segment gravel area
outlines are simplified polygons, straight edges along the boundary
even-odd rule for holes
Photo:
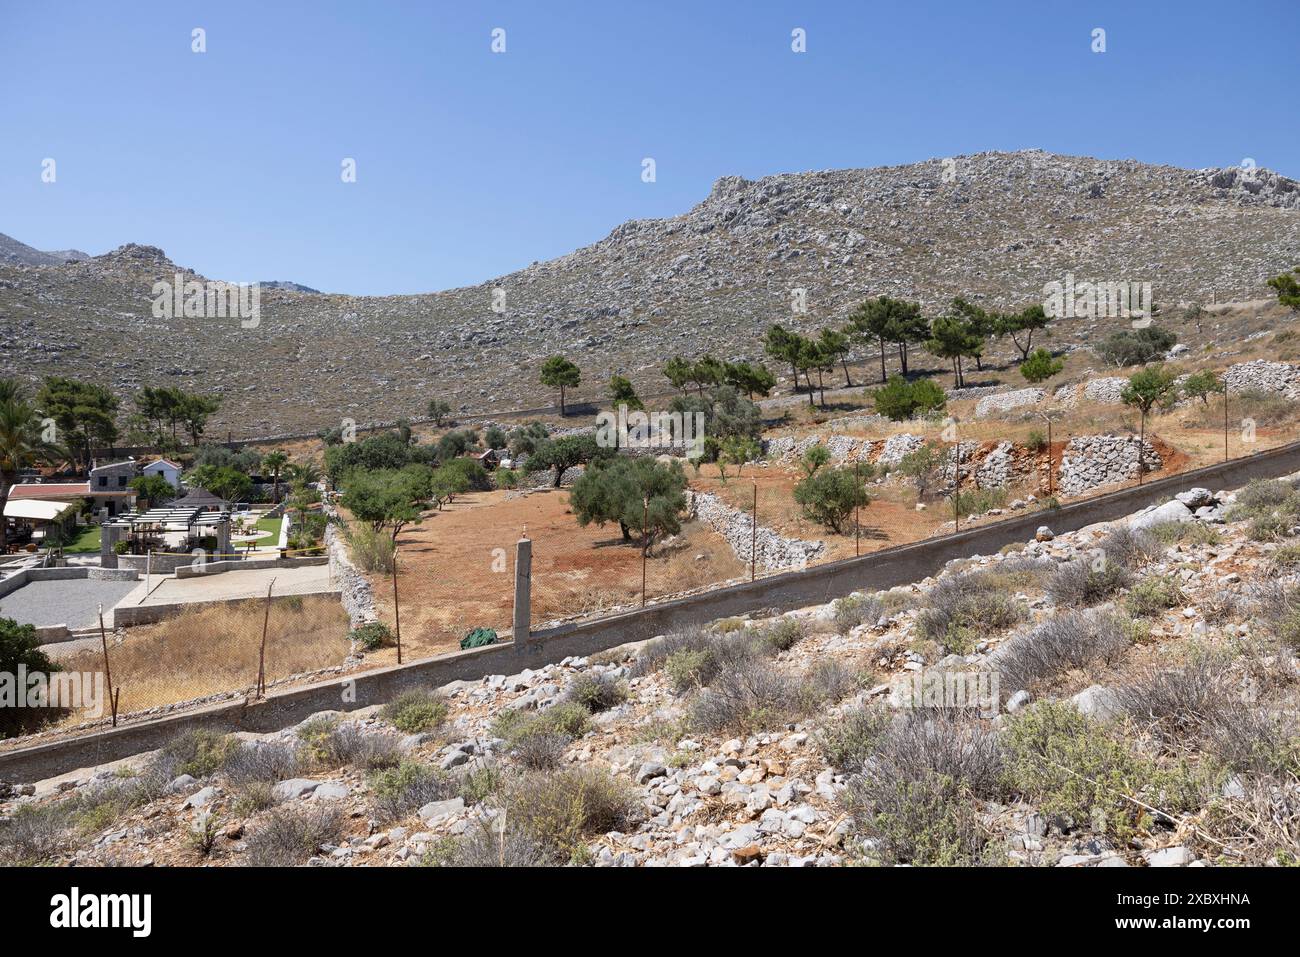
[[[106,613],[139,584],[135,581],[123,581],[72,579],[73,580],[31,582],[0,600],[0,617],[12,618],[20,623],[41,626],[64,624],[73,629],[88,627],[98,622],[98,604],[103,603]]]

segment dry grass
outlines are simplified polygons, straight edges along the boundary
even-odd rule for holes
[[[218,693],[251,688],[256,683],[265,604],[260,600],[250,600],[242,603],[197,607],[162,623],[128,629],[124,639],[108,648],[114,688],[120,688],[119,712],[125,713]],[[272,603],[267,631],[265,680],[269,681],[342,663],[347,651],[348,617],[334,596],[305,596]],[[99,649],[86,649],[61,661],[69,671],[102,672],[103,660]],[[88,716],[75,713],[67,720],[71,723],[86,720]]]

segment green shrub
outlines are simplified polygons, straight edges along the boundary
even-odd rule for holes
[[[396,820],[427,803],[449,799],[458,789],[456,783],[447,775],[427,765],[411,760],[402,760],[396,767],[376,772],[369,778],[369,785],[377,806],[385,820]]]
[[[354,723],[341,724],[337,718],[330,716],[320,716],[303,723],[296,732],[300,743],[299,754],[305,764],[320,768],[333,768],[348,764],[371,770],[378,768],[395,766],[401,758],[399,745],[395,739],[386,735],[367,732]]]
[[[757,637],[759,642],[773,652],[787,651],[807,636],[807,624],[804,619],[795,617],[783,617],[759,630]]]
[[[222,769],[239,747],[239,741],[233,735],[221,734],[205,729],[198,729],[179,734],[164,746],[162,753],[174,763],[175,776],[187,774],[197,778],[207,777]]]
[[[461,777],[459,789],[460,796],[470,805],[478,804],[499,792],[505,781],[505,776],[496,764],[484,764],[472,768]]]
[[[360,644],[367,650],[374,650],[393,644],[395,640],[392,630],[384,623],[377,621],[372,621],[359,626],[351,631],[348,636],[349,640]]]
[[[1062,817],[1076,827],[1088,827],[1123,841],[1149,822],[1145,810],[1125,797],[1139,797],[1156,772],[1151,762],[1131,752],[1122,740],[1066,703],[1041,702],[1012,717],[1004,736],[1009,755],[1008,775],[1012,787],[1046,814]]]
[[[380,711],[380,717],[394,725],[398,730],[408,733],[419,733],[433,730],[445,721],[449,710],[446,701],[432,692],[421,690],[408,690],[383,706]]]
[[[917,635],[924,640],[936,641],[949,653],[969,654],[980,641],[1022,620],[1026,609],[984,572],[967,572],[958,575],[945,577],[924,597],[925,606],[917,617]]]
[[[867,390],[867,396],[873,403],[876,412],[896,421],[906,420],[920,414],[939,411],[945,408],[947,398],[944,389],[930,379],[918,379],[910,382],[898,374],[889,378],[884,386],[873,390]]]
[[[1038,454],[1044,452],[1047,448],[1047,438],[1043,432],[1039,430],[1031,430],[1028,435],[1025,441],[1026,448],[1033,453]]]
[[[1178,341],[1175,333],[1153,325],[1144,328],[1115,332],[1108,336],[1095,350],[1104,361],[1119,367],[1143,364],[1160,360]]]
[[[833,605],[833,618],[838,634],[845,634],[861,624],[874,624],[883,616],[883,605],[878,597],[853,594],[836,600]]]
[[[1278,514],[1257,515],[1251,519],[1247,528],[1247,536],[1250,540],[1258,542],[1274,542],[1289,535],[1295,522]]]
[[[675,693],[680,694],[697,687],[705,686],[716,672],[716,659],[709,650],[701,648],[683,648],[671,654],[664,662],[663,668],[671,683]]]
[[[1222,536],[1211,526],[1198,521],[1191,522],[1168,522],[1149,527],[1146,532],[1163,545],[1167,546],[1179,543],[1194,545],[1216,546],[1222,544]]]
[[[559,702],[531,715],[519,709],[513,709],[501,712],[493,723],[493,735],[504,739],[511,747],[528,736],[558,734],[574,740],[585,734],[590,729],[590,714],[584,706],[575,702]]]
[[[566,699],[581,706],[591,714],[607,710],[625,702],[628,696],[626,685],[619,681],[606,675],[598,675],[587,673],[575,677],[566,690]]]
[[[11,618],[0,618],[0,674],[17,675],[21,666],[29,673],[41,673],[48,676],[62,669],[52,660],[40,649],[40,640],[33,625],[21,624]],[[29,731],[58,716],[61,709],[11,706],[0,708],[0,738]]]
[[[1136,618],[1152,616],[1176,606],[1183,600],[1183,595],[1177,581],[1171,576],[1145,578],[1133,585],[1124,600],[1124,605],[1129,614]]]
[[[545,774],[530,774],[510,787],[506,800],[507,818],[513,820],[557,861],[580,863],[585,860],[587,839],[624,826],[634,803],[625,784],[607,773],[596,770],[575,770]]]
[[[981,515],[993,509],[1003,508],[1008,500],[1008,493],[1005,487],[968,489],[960,491],[956,506],[960,515]]]
[[[803,479],[796,485],[793,495],[794,501],[801,506],[804,515],[811,520],[828,527],[837,533],[843,533],[850,518],[856,509],[869,505],[870,498],[861,479],[850,468],[823,469]]]
[[[850,711],[838,717],[823,727],[818,738],[818,744],[829,765],[845,773],[858,772],[877,751],[878,743],[891,722],[891,713],[882,709],[871,709],[863,708]]]

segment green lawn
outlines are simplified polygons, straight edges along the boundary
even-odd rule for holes
[[[101,530],[100,525],[90,525],[83,529],[74,542],[64,548],[64,553],[96,553],[100,552]]]
[[[254,542],[257,547],[275,547],[278,543],[282,520],[281,518],[264,518],[258,520],[257,525],[258,529],[268,533]]]

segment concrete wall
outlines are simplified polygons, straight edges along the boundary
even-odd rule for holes
[[[188,552],[184,553],[159,553],[149,555],[118,555],[118,567],[134,569],[143,575],[147,570],[154,575],[169,575],[180,567],[190,565],[195,560],[195,556]]]
[[[858,589],[879,589],[912,582],[937,572],[950,559],[990,553],[1011,542],[1026,541],[1042,523],[1058,534],[1127,515],[1190,487],[1235,488],[1255,478],[1275,477],[1300,471],[1300,442],[1251,457],[1154,481],[1049,511],[1029,513],[975,529],[823,565],[801,572],[790,572],[583,623],[569,624],[537,632],[524,649],[507,643],[451,653],[403,665],[353,674],[343,679],[272,693],[262,700],[224,704],[0,754],[0,778],[12,783],[36,780],[129,756],[159,746],[179,732],[195,728],[265,732],[285,727],[321,710],[351,710],[387,701],[408,687],[427,687],[537,667],[573,655],[586,655],[627,642],[646,639],[672,630],[761,609],[780,611],[828,601]]]
[[[120,569],[104,569],[85,566],[33,568],[19,572],[0,582],[0,599],[30,582],[37,581],[86,579],[135,581],[138,577],[134,570]]]
[[[189,610],[239,604],[249,601],[265,601],[265,595],[217,600],[205,602],[181,602],[138,605],[117,605],[113,611],[114,627],[133,626],[154,623],[176,617]],[[312,595],[339,595],[337,589],[318,592],[307,592],[272,596],[272,603],[286,602]]]
[[[328,558],[322,555],[287,559],[277,558],[239,559],[207,562],[204,566],[185,565],[176,569],[176,578],[181,579],[209,576],[229,571],[268,568],[287,568],[322,565],[328,564]]]

